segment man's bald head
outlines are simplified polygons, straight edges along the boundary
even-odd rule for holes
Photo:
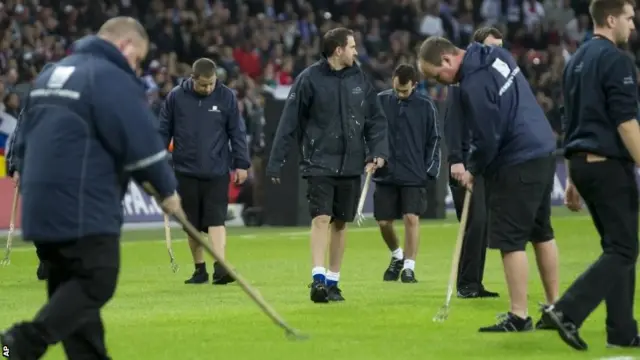
[[[141,40],[148,41],[148,34],[142,25],[135,19],[131,17],[120,16],[107,20],[101,27],[98,32],[99,36],[107,38],[118,39],[129,37],[133,35],[139,37]]]
[[[149,38],[147,33],[143,26],[135,19],[130,17],[121,16],[110,19],[103,24],[99,30],[97,35],[103,39],[113,44],[118,48],[134,70],[138,67],[139,63],[143,61],[147,54]]]

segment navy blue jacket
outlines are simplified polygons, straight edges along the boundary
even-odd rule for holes
[[[450,165],[461,163],[466,165],[470,149],[471,135],[464,112],[461,107],[463,102],[460,98],[460,90],[458,84],[448,86],[446,105],[446,109],[444,121],[444,136],[448,154],[447,159]]]
[[[235,94],[217,79],[213,92],[207,96],[196,93],[193,89],[193,79],[187,79],[173,89],[167,96],[160,110],[160,132],[166,148],[173,137],[174,149],[171,157],[175,171],[181,173],[205,179],[228,174],[231,169],[248,169],[251,164],[249,156],[246,134],[246,127],[240,115]]]
[[[509,52],[501,47],[487,46],[478,43],[474,43],[467,48],[460,70],[460,92],[462,103],[472,136],[471,152],[467,168],[474,175],[495,171],[504,166],[513,165],[549,155],[555,151],[556,143],[552,129],[543,111],[537,102],[530,85],[523,75]]]
[[[142,85],[126,60],[115,46],[95,36],[88,36],[77,42],[73,53],[38,75],[29,96],[29,104],[24,114],[15,145],[16,156],[24,160],[18,165],[22,198],[22,229],[25,239],[36,242],[54,242],[96,235],[119,236],[123,220],[122,200],[131,177],[139,183],[150,182],[164,199],[176,191],[176,181],[167,160],[167,152],[158,133],[157,120],[150,111]]]
[[[378,100],[388,123],[388,139],[390,154],[387,166],[377,170],[372,179],[377,183],[390,184],[404,186],[425,186],[430,179],[436,179],[439,175],[441,155],[440,146],[440,136],[438,128],[437,111],[432,101],[425,96],[414,91],[407,99],[399,99],[394,91],[391,89],[378,93]]]
[[[565,157],[570,158],[575,152],[586,152],[630,162],[634,161],[617,131],[619,125],[633,119],[638,119],[638,93],[635,63],[609,39],[595,37],[582,45],[567,64],[564,71],[563,82],[565,121],[563,128],[565,135],[564,141]]]

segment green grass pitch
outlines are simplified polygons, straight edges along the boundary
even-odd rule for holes
[[[422,222],[421,245],[416,268],[418,284],[384,283],[380,280],[390,257],[376,228],[370,223],[363,228],[352,227],[349,235],[341,283],[347,301],[340,304],[314,304],[309,301],[307,285],[310,281],[310,256],[306,229],[243,228],[229,229],[228,258],[241,274],[248,279],[290,324],[311,336],[304,342],[291,342],[236,285],[217,287],[210,285],[189,286],[182,283],[193,270],[184,234],[178,229],[173,229],[174,250],[181,269],[176,275],[171,272],[162,229],[150,231],[127,231],[124,236],[121,277],[116,295],[103,311],[109,352],[115,360],[162,359],[199,360],[205,358],[244,360],[290,360],[324,358],[335,360],[417,359],[594,359],[634,356],[634,351],[605,349],[604,306],[600,306],[584,325],[582,332],[591,348],[587,353],[578,353],[562,343],[554,332],[538,332],[519,334],[478,334],[477,328],[494,322],[496,315],[508,309],[507,294],[499,256],[495,251],[489,251],[484,285],[502,295],[501,299],[483,300],[453,300],[449,319],[440,325],[431,320],[444,301],[453,249],[458,228],[457,222],[448,221]],[[0,329],[5,329],[15,321],[32,318],[45,299],[45,284],[35,279],[37,259],[32,248],[26,245],[14,250],[11,266],[0,268]],[[595,229],[586,214],[571,216],[561,213],[553,216],[560,252],[562,285],[563,289],[596,258],[600,251]],[[538,303],[545,300],[531,251],[529,310],[535,321],[539,318]],[[44,359],[64,359],[62,348],[56,346],[48,352]]]

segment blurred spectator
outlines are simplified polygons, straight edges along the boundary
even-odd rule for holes
[[[355,30],[360,65],[367,71],[374,86],[381,90],[390,87],[391,72],[400,61],[415,64],[416,47],[427,36],[446,36],[460,46],[466,46],[475,28],[485,25],[497,26],[505,35],[507,46],[517,59],[552,124],[559,124],[561,100],[560,84],[563,65],[580,44],[591,36],[587,1],[579,0],[239,0],[78,0],[63,2],[47,0],[6,0],[0,4],[0,94],[3,99],[0,129],[11,129],[19,111],[19,100],[28,91],[29,83],[46,62],[54,62],[70,51],[75,40],[96,30],[107,18],[120,14],[136,16],[143,22],[151,37],[152,45],[140,76],[146,87],[150,106],[157,108],[171,88],[191,73],[190,64],[199,57],[209,57],[219,65],[218,77],[237,92],[241,112],[249,130],[253,158],[258,169],[264,146],[262,96],[263,89],[289,86],[301,71],[320,57],[320,36],[331,27],[345,26]],[[422,81],[418,85],[418,90],[438,100],[446,98],[446,87]],[[635,35],[628,50],[633,59],[640,59],[640,39]],[[640,27],[640,12],[635,21]],[[560,128],[553,125],[560,137]],[[4,142],[0,137],[0,150]]]

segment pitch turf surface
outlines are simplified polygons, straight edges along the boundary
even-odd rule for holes
[[[582,334],[591,347],[587,353],[579,353],[562,344],[555,332],[540,331],[521,334],[478,334],[478,327],[491,324],[497,315],[507,309],[506,289],[498,253],[489,251],[484,285],[500,293],[502,298],[489,300],[453,300],[449,319],[440,325],[431,319],[443,303],[458,224],[449,220],[443,222],[423,222],[421,232],[421,246],[416,269],[419,284],[382,283],[382,274],[388,263],[389,255],[375,227],[353,228],[349,235],[341,286],[347,301],[339,304],[313,304],[307,299],[310,274],[308,239],[306,229],[280,229],[258,228],[229,230],[228,259],[292,325],[311,335],[306,342],[290,342],[237,286],[215,287],[209,284],[195,286],[182,284],[192,271],[188,247],[180,230],[173,229],[174,249],[181,268],[177,275],[171,272],[163,241],[163,231],[128,231],[124,236],[121,278],[116,295],[103,311],[109,352],[115,360],[160,359],[199,360],[205,358],[248,360],[328,359],[336,360],[413,359],[596,359],[640,355],[632,350],[605,349],[604,306],[599,307],[583,326]],[[26,245],[13,252],[11,265],[0,270],[0,328],[5,329],[15,321],[32,318],[45,299],[44,283],[34,278],[37,261],[33,249]],[[589,217],[555,214],[554,220],[561,258],[561,276],[563,289],[599,255],[599,241]],[[538,303],[544,300],[542,289],[530,251],[530,281],[529,310],[535,321],[538,317]],[[61,347],[55,347],[48,352],[44,359],[65,359]]]

